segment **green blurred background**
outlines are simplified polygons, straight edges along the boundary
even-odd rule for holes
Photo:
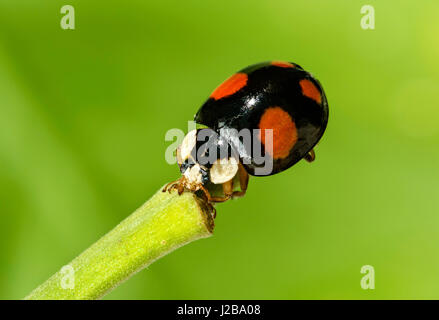
[[[163,157],[168,144],[163,137],[169,128],[185,128],[211,91],[232,73],[248,65],[265,60],[293,60],[314,74],[323,83],[330,106],[329,126],[316,151],[318,160],[311,164],[301,162],[286,172],[269,178],[252,178],[246,198],[219,205],[214,236],[179,249],[145,269],[106,297],[114,299],[315,299],[439,298],[439,102],[439,3],[435,1],[290,1],[168,1],[71,1],[1,0],[0,11],[0,299],[20,299],[62,267],[149,198],[163,184],[178,177],[178,167],[168,165]],[[76,31],[60,29],[60,8],[67,3],[76,8]],[[375,6],[376,30],[360,29],[360,8],[367,3]],[[360,289],[361,267],[368,264],[376,269],[375,291]]]

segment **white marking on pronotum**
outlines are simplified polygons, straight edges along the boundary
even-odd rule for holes
[[[197,164],[196,164],[190,168],[187,169],[184,173],[184,175],[188,181],[188,182],[192,183],[201,184],[202,180],[202,176],[200,168],[201,167]]]
[[[235,158],[231,157],[227,159],[219,159],[214,162],[210,170],[210,179],[212,183],[217,184],[221,184],[226,182],[234,178],[238,170],[239,165]]]

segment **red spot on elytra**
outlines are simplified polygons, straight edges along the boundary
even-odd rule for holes
[[[214,90],[210,97],[214,98],[216,100],[229,96],[235,93],[241,89],[247,84],[248,78],[247,74],[243,73],[236,73],[225,81],[219,86]]]
[[[299,81],[300,87],[301,85],[302,93],[303,95],[310,98],[315,101],[319,104],[321,103],[321,94],[320,92],[314,84],[314,83],[307,79],[303,79]]]
[[[288,112],[284,111],[281,107],[276,106],[266,109],[259,122],[259,129],[261,129],[259,136],[260,141],[264,144],[265,148],[271,155],[275,159],[279,159],[287,157],[297,141],[298,137],[296,126],[292,118]],[[273,129],[273,141],[266,141],[266,129]],[[272,152],[269,151],[272,147]]]
[[[288,62],[278,61],[272,61],[271,64],[272,65],[285,68],[293,68],[296,66],[293,64]]]

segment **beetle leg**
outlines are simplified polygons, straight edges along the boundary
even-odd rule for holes
[[[208,202],[224,202],[230,199],[231,198],[231,194],[226,194],[226,190],[228,191],[230,187],[230,190],[234,189],[233,188],[233,184],[232,180],[229,181],[224,183],[223,186],[223,190],[225,194],[225,196],[223,197],[212,197],[210,193],[205,187],[201,185],[200,188],[203,191],[207,198]],[[230,186],[231,183],[231,188]]]
[[[304,158],[307,162],[312,162],[314,161],[316,157],[315,154],[314,149],[313,149],[309,151],[308,154],[305,155]]]
[[[170,194],[172,190],[177,189],[177,190],[180,196],[182,194],[184,190],[184,186],[182,182],[182,179],[183,177],[180,178],[167,184],[162,190],[162,192],[166,192],[167,190]]]
[[[202,185],[200,185],[200,188],[203,192],[206,197],[208,202],[210,202],[211,196],[208,190]]]
[[[162,190],[162,192],[165,192],[170,189],[171,185],[173,186],[176,182],[177,183],[178,180],[174,181],[173,181],[166,184],[166,185]]]
[[[178,194],[179,195],[181,195],[184,191],[184,186],[182,184],[178,184],[176,188],[177,188]]]
[[[167,190],[169,194],[170,192],[171,194],[172,190],[176,189],[178,185],[177,184],[172,184]]]
[[[233,179],[230,180],[222,184],[223,192],[225,197],[229,198],[232,197],[233,191]]]
[[[233,192],[232,196],[235,197],[242,197],[245,195],[248,185],[249,180],[249,176],[242,164],[240,162],[238,172],[239,176],[240,186],[241,191],[237,191]]]

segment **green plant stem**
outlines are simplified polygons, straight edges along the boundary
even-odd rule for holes
[[[213,220],[210,209],[192,193],[186,192],[179,196],[174,192],[170,194],[159,190],[154,196],[117,226],[71,262],[66,269],[62,269],[28,295],[25,299],[98,299],[137,272],[146,267],[161,257],[186,244],[201,238],[209,237],[213,231]]]

